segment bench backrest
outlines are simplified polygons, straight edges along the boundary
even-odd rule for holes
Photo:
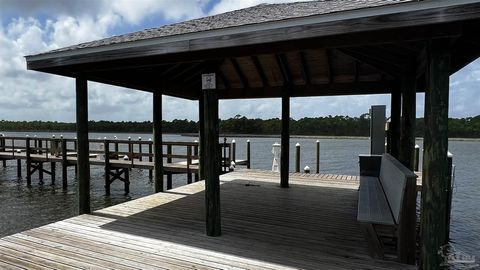
[[[383,154],[381,163],[380,170],[379,178],[386,197],[390,207],[392,211],[392,214],[396,224],[398,224],[401,217],[401,213],[404,202],[405,190],[407,186],[407,181],[410,181],[409,186],[410,188],[412,184],[412,181],[416,182],[416,175],[397,160],[388,154]]]

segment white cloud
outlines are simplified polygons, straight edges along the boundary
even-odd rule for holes
[[[240,0],[242,1],[236,0],[220,0],[212,9],[209,14],[217,14],[244,8],[253,6],[266,3],[279,3],[298,2],[298,0]]]
[[[161,1],[157,0],[138,0],[134,1],[128,0],[117,0],[115,1],[109,1],[112,11],[120,15],[129,23],[137,24],[146,17],[154,15],[157,16],[161,16],[168,20],[174,20],[196,18],[204,15],[202,8],[208,1],[196,0],[189,0],[173,1],[165,0]]]
[[[19,15],[11,18],[1,18],[5,25],[0,24],[0,96],[0,119],[23,120],[44,120],[75,121],[75,92],[73,79],[27,71],[24,56],[105,37],[115,28],[127,24],[137,24],[149,16],[160,16],[171,20],[175,20],[201,16],[205,1],[189,0],[173,2],[169,1],[142,0],[134,1],[92,1],[88,0],[63,2],[51,1],[34,2],[21,0],[11,1],[3,0],[0,17],[9,12]],[[89,83],[89,113],[91,119],[122,120],[150,120],[152,113],[151,94],[94,83]],[[165,98],[165,119],[184,118],[197,118],[198,110],[194,104],[173,98]],[[189,108],[184,116],[177,111],[180,107]],[[34,16],[38,14],[49,14],[43,21]],[[73,8],[78,6],[90,6],[91,9]]]
[[[24,56],[78,43],[105,37],[125,27],[137,25],[140,29],[144,21],[160,17],[164,20],[177,21],[201,16],[205,13],[212,14],[259,4],[265,2],[293,2],[287,1],[246,0],[241,1],[221,0],[209,11],[204,9],[209,5],[209,0],[184,0],[178,1],[138,0],[134,1],[124,0],[113,1],[107,0],[74,0],[68,1],[46,0],[39,1],[19,0],[2,0],[2,6],[0,12],[0,97],[0,119],[23,120],[39,119],[44,120],[75,121],[75,92],[73,79],[27,71]],[[151,120],[152,112],[152,94],[94,83],[90,83],[89,100],[90,119],[123,120]],[[302,98],[292,99],[291,114],[293,118],[310,117],[326,115],[348,115],[357,116],[367,111],[371,104],[385,104],[389,107],[391,98],[387,95],[373,96]],[[480,100],[477,89],[480,82],[480,61],[478,60],[451,77],[450,115],[456,117],[472,116],[480,114]],[[238,114],[253,118],[272,118],[281,116],[281,99],[263,99],[259,100],[220,101],[220,118],[233,117]],[[169,120],[177,118],[198,120],[198,103],[165,96],[163,104],[164,118]],[[419,93],[417,100],[417,115],[423,115],[423,95]],[[5,17],[13,13],[15,17]]]

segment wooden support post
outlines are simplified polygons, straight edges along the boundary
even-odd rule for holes
[[[391,97],[391,121],[389,125],[390,140],[389,141],[390,154],[397,159],[399,158],[400,146],[401,128],[401,104],[402,106],[401,97],[401,92],[398,88],[392,92]]]
[[[166,172],[167,178],[167,188],[165,189],[169,190],[173,188],[173,179],[172,175],[173,176],[171,172]]]
[[[220,199],[220,186],[219,177],[221,161],[220,160],[220,154],[218,134],[219,130],[218,111],[218,94],[216,89],[216,81],[213,82],[214,87],[204,87],[203,93],[204,101],[204,127],[205,148],[201,149],[205,158],[204,162],[205,190],[206,216],[206,231],[208,236],[221,236]],[[214,80],[216,79],[211,77],[209,78]]]
[[[195,145],[194,148],[194,156],[198,157],[197,158],[198,161],[199,155],[199,149],[198,145]],[[194,177],[194,181],[197,182],[199,181],[199,173],[197,173],[199,172],[195,173]],[[194,141],[197,142],[198,144],[198,141]]]
[[[31,153],[30,142],[30,138],[26,138],[26,174],[27,186],[30,187],[31,187]]]
[[[172,156],[171,158],[172,152],[172,145],[168,144],[167,147],[167,163],[172,163]]]
[[[163,156],[162,133],[162,93],[159,91],[155,91],[153,94],[153,118],[154,152],[154,178],[155,192],[164,192],[163,167]]]
[[[301,152],[300,145],[298,142],[295,146],[296,150],[295,155],[295,172],[299,173],[300,171],[300,156]]]
[[[142,146],[143,146],[141,142],[141,138],[139,136],[139,145],[138,143],[139,151],[139,161],[143,161],[142,153],[143,151]]]
[[[192,150],[191,146],[187,146],[187,184],[191,184],[192,182],[192,175],[190,171],[191,161],[192,161],[191,157],[192,155]]]
[[[67,142],[63,137],[61,140],[62,156],[62,160],[61,164],[62,168],[62,189],[65,190],[67,189],[68,185],[68,179],[67,170],[68,166],[67,159]]]
[[[1,152],[4,152],[5,150],[6,143],[4,138],[1,138],[2,137],[4,137],[4,134],[0,134],[0,149]],[[5,169],[6,165],[6,160],[4,159],[3,158],[2,163],[2,164]]]
[[[20,178],[22,177],[21,166],[21,159],[17,159],[17,177]]]
[[[129,153],[130,163],[131,165],[130,170],[132,170],[134,163],[134,154],[133,143],[131,141],[131,137],[128,137],[128,142],[129,140],[128,145]]]
[[[56,175],[56,162],[50,162],[50,166],[51,170],[50,172],[51,178],[51,184],[52,186],[55,185]]]
[[[149,162],[152,162],[153,161],[152,154],[152,144],[150,141],[148,145],[148,149],[149,159],[148,157]],[[149,179],[152,179],[153,177],[153,172],[150,168],[149,170]],[[116,152],[118,152],[117,149]],[[151,139],[150,140],[151,142]]]
[[[231,160],[236,163],[236,141],[233,139],[231,143],[231,152],[232,150]]]
[[[415,76],[411,75],[407,75],[402,78],[402,124],[400,147],[399,156],[398,160],[411,170],[415,169],[413,164],[414,158],[415,132],[416,104]]]
[[[44,183],[44,179],[43,175],[44,171],[43,166],[43,162],[38,162],[37,167],[38,165],[39,181],[42,186]]]
[[[316,142],[316,173],[319,174],[320,172],[320,142],[318,139]]]
[[[109,148],[109,142],[110,141],[106,140],[104,142],[104,154],[105,158],[104,175],[105,189],[105,193],[108,197],[110,194],[110,183],[111,185],[110,176],[110,164],[109,159],[110,161],[109,153],[110,155]]]
[[[202,94],[199,99],[199,165],[198,163],[199,171],[199,176],[200,180],[204,180],[205,178],[204,172],[205,170],[204,165],[205,137],[205,133],[204,112],[204,98]]]
[[[78,154],[78,146],[77,148],[78,143],[76,142],[78,142],[77,137],[74,137],[73,146],[73,151]],[[75,176],[79,175],[78,174],[78,164],[76,163],[74,164],[74,168]]]
[[[447,154],[448,162],[448,172],[447,193],[447,199],[446,216],[447,214],[446,223],[446,231],[445,229],[446,237],[445,235],[446,241],[450,241],[450,229],[451,213],[451,209],[453,194],[453,188],[452,184],[453,178],[453,155],[448,150],[448,156]]]
[[[247,169],[250,169],[251,167],[251,149],[250,140],[247,140]]]
[[[124,169],[124,188],[125,194],[129,194],[130,189],[129,188],[130,184],[129,177],[129,171],[128,169]]]
[[[38,142],[38,146],[39,148],[38,152],[39,154],[43,154],[43,148],[42,150],[43,145],[41,144],[43,144],[41,138]]]
[[[173,174],[170,172],[166,172],[167,180],[167,190],[169,190],[173,188]]]
[[[447,217],[446,213],[447,203],[447,196],[449,173],[447,153],[448,149],[448,114],[449,92],[450,52],[444,46],[448,43],[443,40],[437,41],[430,41],[428,48],[428,84],[425,95],[425,126],[424,151],[422,183],[421,240],[421,249],[420,268],[426,270],[439,268],[442,261],[439,251],[440,247],[446,244]]]
[[[223,155],[220,155],[222,167],[221,170],[222,172],[226,172],[228,167],[227,162],[227,139],[228,138],[224,137],[222,147],[223,151]]]
[[[168,172],[167,174],[166,172],[167,178],[167,190],[172,189],[172,184],[173,180],[172,173]],[[172,145],[168,144],[167,147],[167,163],[172,163],[172,157],[171,159],[172,151]]]
[[[281,188],[289,188],[289,149],[290,137],[289,132],[290,110],[290,86],[291,85],[287,84],[282,87],[282,118],[281,141],[281,162],[280,166]]]
[[[88,91],[87,80],[83,78],[76,78],[76,113],[77,135],[77,163],[78,171],[77,175],[79,203],[79,214],[86,214],[91,212],[90,207],[90,176],[89,153],[88,124]]]
[[[414,156],[414,171],[419,171],[419,165],[420,151],[420,147],[419,145],[415,145]]]

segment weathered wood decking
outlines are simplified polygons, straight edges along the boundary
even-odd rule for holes
[[[283,189],[279,187],[278,174],[254,170],[229,173],[221,177],[222,237],[205,237],[204,182],[199,182],[100,210],[90,215],[82,215],[0,239],[0,268],[7,269],[151,269],[285,269],[295,268],[318,269],[405,269],[409,267],[392,262],[374,260],[368,256],[367,244],[356,221],[358,178],[353,176],[291,174],[291,188]]]

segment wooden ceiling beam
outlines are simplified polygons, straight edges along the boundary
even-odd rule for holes
[[[292,85],[291,92],[290,91],[291,97],[329,96],[346,95],[382,94],[389,94],[395,86],[392,81],[390,82],[368,82],[346,83],[338,83],[315,85]],[[281,85],[276,87],[251,88],[243,89],[231,89],[219,91],[219,99],[238,99],[261,98],[276,98],[281,97],[282,89]]]
[[[262,81],[262,86],[264,87],[268,87],[269,85],[268,79],[260,62],[260,61],[257,56],[251,56],[251,59],[255,67],[257,73],[261,79]]]

